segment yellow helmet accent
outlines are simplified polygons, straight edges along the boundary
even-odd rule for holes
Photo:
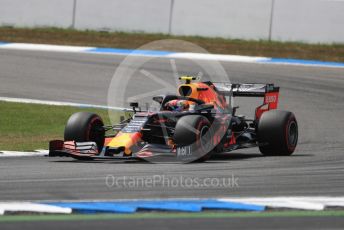
[[[180,80],[191,80],[189,81],[194,80],[195,80],[195,77],[189,76],[182,76],[181,75]]]
[[[179,77],[180,80],[185,80],[186,85],[187,84],[190,84],[192,80],[197,80],[197,77],[192,76],[188,76],[187,75]]]

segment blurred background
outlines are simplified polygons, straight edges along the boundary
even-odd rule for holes
[[[344,43],[344,1],[338,0],[212,0],[110,0],[0,0],[0,26],[29,27],[48,27],[69,28],[85,30],[117,31],[130,32],[161,33],[175,35],[186,35],[229,38],[236,39],[286,41],[298,41],[313,43]]]

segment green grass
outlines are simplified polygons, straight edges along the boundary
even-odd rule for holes
[[[307,44],[300,42],[280,42],[261,40],[263,41],[248,41],[236,39],[211,38],[192,36],[172,36],[164,34],[129,33],[117,32],[112,32],[80,31],[68,29],[46,28],[35,29],[19,28],[10,28],[0,27],[0,41],[15,42],[53,44],[90,46],[103,47],[128,48],[134,49],[153,41],[164,39],[179,39],[191,42],[202,47],[211,53],[241,55],[258,56],[287,58],[310,59],[327,61],[344,62],[344,44]],[[161,49],[167,49],[173,51],[188,51],[183,47],[172,43],[167,47],[162,47]]]
[[[344,216],[344,211],[339,210],[337,211],[282,211],[260,212],[211,212],[189,213],[168,213],[158,212],[146,213],[124,214],[100,214],[90,215],[88,214],[84,215],[80,214],[62,215],[18,215],[0,216],[0,222],[38,221],[74,221],[97,220],[127,219],[159,219],[166,218],[171,219],[178,218],[182,219],[189,218],[247,218],[258,217],[262,218],[279,217],[305,217]]]
[[[78,108],[66,106],[54,106],[34,104],[17,103],[7,102],[0,102],[0,150],[31,151],[37,149],[48,149],[48,141],[54,139],[63,139],[64,127],[69,117],[74,113],[80,111],[94,112],[100,115],[106,124],[109,124],[109,120],[108,111],[104,109],[94,109]],[[119,112],[114,114],[114,116],[119,115]]]

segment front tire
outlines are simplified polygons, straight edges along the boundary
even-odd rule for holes
[[[259,147],[260,151],[263,155],[272,156],[287,156],[292,154],[295,150],[297,144],[298,138],[298,128],[297,121],[294,114],[292,112],[286,111],[273,110],[264,112],[259,120],[257,130]]]
[[[199,115],[186,115],[188,116],[181,117],[176,124],[174,136],[174,140],[177,146],[191,146],[194,158],[191,162],[202,162],[207,160],[210,158],[212,151],[214,147],[212,141],[213,134],[213,130],[211,129],[211,125],[209,121],[206,117]]]
[[[72,115],[67,122],[64,133],[64,140],[67,141],[86,142],[91,141],[96,143],[98,148],[99,153],[101,151],[104,145],[105,135],[105,131],[103,127],[104,125],[101,117],[96,114],[92,113],[84,112],[79,112]]]

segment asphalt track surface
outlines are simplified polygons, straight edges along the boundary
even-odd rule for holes
[[[344,146],[343,142],[344,114],[344,69],[245,63],[223,62],[222,64],[232,82],[267,82],[281,86],[280,109],[294,111],[299,123],[299,144],[295,153],[289,157],[262,157],[257,148],[234,152],[226,156],[219,156],[205,163],[195,164],[160,164],[117,162],[82,162],[64,158],[30,157],[0,158],[0,200],[43,200],[114,199],[139,198],[199,197],[290,196],[315,196],[319,195],[334,196],[343,195],[344,187]],[[99,104],[106,104],[108,87],[116,69],[123,59],[121,56],[23,51],[14,51],[0,50],[0,96]],[[173,74],[169,61],[162,59],[155,59],[145,64],[144,69],[168,81],[173,82]],[[220,181],[224,178],[237,178],[233,186],[200,186],[190,183],[186,185],[181,182],[189,178],[195,179],[216,178]],[[151,86],[142,75],[137,74],[128,94],[152,90]],[[197,74],[201,68],[185,60],[177,60],[178,73]],[[156,181],[151,187],[141,183],[131,186],[124,183],[142,176],[146,178],[165,178],[165,181]],[[106,177],[118,179],[120,185],[106,186]],[[177,181],[172,185],[171,180]]]

